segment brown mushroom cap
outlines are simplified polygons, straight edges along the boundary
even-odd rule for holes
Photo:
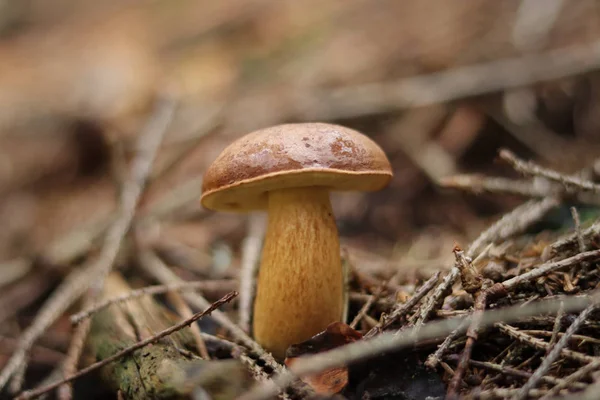
[[[381,148],[368,137],[354,130],[341,126],[323,123],[300,123],[280,125],[252,132],[238,139],[226,148],[206,171],[203,182],[201,204],[208,209],[223,211],[245,211],[265,209],[267,205],[267,192],[274,190],[287,188],[317,186],[339,191],[376,191],[387,185],[393,175],[389,161]]]

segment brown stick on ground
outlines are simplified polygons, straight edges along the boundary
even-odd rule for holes
[[[13,374],[25,364],[28,351],[41,333],[78,298],[93,284],[101,283],[111,270],[122,240],[128,230],[134,215],[137,204],[156,152],[173,114],[175,109],[175,102],[170,98],[161,98],[157,106],[157,111],[149,122],[147,131],[141,134],[139,156],[133,164],[130,178],[125,184],[121,194],[119,211],[117,217],[106,233],[104,244],[100,253],[85,269],[73,272],[56,290],[37,315],[35,320],[20,338],[20,344],[0,374],[0,390],[4,387]]]
[[[471,353],[477,338],[477,332],[479,329],[480,319],[485,310],[487,301],[493,299],[504,296],[511,290],[524,283],[528,282],[551,272],[575,265],[587,261],[591,261],[600,258],[600,250],[585,252],[563,260],[545,263],[528,272],[505,281],[501,283],[497,283],[485,290],[483,290],[476,296],[475,305],[475,311],[467,332],[467,341],[463,350],[458,366],[455,371],[453,378],[448,388],[447,397],[450,400],[458,398],[458,393],[459,385],[469,363]]]
[[[35,390],[23,392],[17,399],[31,399],[102,367],[110,366],[103,372],[106,380],[112,385],[116,384],[120,390],[135,398],[143,398],[147,395],[153,396],[175,390],[183,394],[188,387],[184,385],[187,367],[192,367],[195,361],[184,358],[169,342],[158,342],[163,338],[181,330],[234,298],[238,292],[231,292],[202,311],[179,323],[162,330],[156,334],[150,334],[156,329],[169,324],[166,310],[149,299],[140,299],[137,304],[128,304],[125,309],[113,307],[96,314],[90,338],[90,345],[96,352],[95,356],[101,360],[59,381]],[[124,292],[129,290],[127,285],[118,275],[111,275],[109,279],[108,290]],[[122,360],[120,364],[108,366],[112,363],[148,345],[156,344],[144,352]],[[140,340],[135,336],[139,328],[143,328],[145,338]],[[131,321],[136,321],[136,327],[131,326]],[[124,343],[130,344],[122,350]],[[130,368],[126,368],[127,363],[131,363]],[[135,312],[135,320],[133,315],[127,315]]]
[[[300,358],[290,367],[289,371],[279,375],[271,381],[258,384],[242,396],[242,400],[256,400],[269,398],[281,388],[290,384],[295,378],[315,374],[325,370],[374,357],[384,352],[406,348],[430,339],[444,337],[456,329],[460,329],[461,325],[472,320],[472,315],[465,318],[461,317],[427,323],[420,327],[412,327],[398,333],[385,332],[372,338],[355,342],[321,353]],[[536,301],[523,305],[513,306],[495,310],[489,310],[482,315],[480,329],[489,327],[500,321],[510,322],[545,313],[555,313],[561,308],[561,300],[557,299]],[[566,313],[582,310],[590,304],[600,304],[600,292],[596,291],[585,297],[566,296],[562,301]]]
[[[562,338],[554,345],[552,349],[543,360],[538,368],[521,389],[521,390],[517,396],[515,396],[515,400],[524,400],[528,397],[529,391],[535,388],[540,380],[546,375],[552,365],[560,355],[562,350],[566,347],[571,337],[581,326],[584,320],[589,317],[591,313],[597,309],[598,305],[591,305],[582,312],[569,327]]]

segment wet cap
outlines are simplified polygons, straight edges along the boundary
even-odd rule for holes
[[[218,211],[246,211],[267,209],[267,192],[279,189],[315,186],[325,187],[333,191],[373,191],[380,190],[388,184],[393,175],[389,161],[381,148],[368,137],[354,130],[341,126],[323,123],[299,123],[280,125],[252,132],[240,138],[227,147],[223,151],[207,170],[203,180],[201,204],[206,208]]]

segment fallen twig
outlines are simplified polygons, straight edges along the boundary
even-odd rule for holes
[[[107,358],[93,364],[68,377],[66,377],[60,381],[44,387],[31,391],[26,391],[20,394],[16,399],[21,400],[32,399],[44,393],[52,390],[67,382],[71,382],[80,377],[86,374],[104,366],[122,357],[150,344],[154,343],[162,338],[180,330],[191,324],[208,314],[210,314],[223,304],[228,303],[239,294],[234,291],[226,295],[212,304],[205,310],[195,314],[191,317],[146,339],[140,341],[126,348]]]
[[[304,357],[296,361],[286,372],[275,377],[273,381],[255,385],[252,389],[242,396],[243,400],[258,400],[267,398],[292,382],[295,378],[315,374],[330,368],[339,367],[351,362],[355,362],[373,357],[384,352],[400,349],[415,345],[416,340],[423,341],[446,336],[454,330],[460,328],[466,321],[470,322],[474,316],[470,315],[464,318],[454,318],[446,320],[430,322],[420,327],[411,327],[397,334],[386,332],[368,339],[358,341],[318,354]],[[556,313],[560,307],[561,299],[535,301],[523,306],[514,306],[496,310],[489,310],[482,315],[480,328],[484,329],[501,321],[509,322],[516,321],[522,318],[547,313]],[[579,311],[592,304],[598,304],[600,300],[600,292],[595,292],[586,298],[566,296],[563,300],[565,312]],[[414,335],[418,330],[419,336]]]
[[[499,154],[501,158],[511,164],[514,169],[524,174],[536,176],[541,176],[550,180],[561,183],[568,188],[569,186],[578,188],[581,191],[591,191],[597,193],[600,189],[600,185],[594,183],[577,177],[565,175],[550,169],[542,167],[531,161],[525,161],[519,158],[513,153],[506,149],[502,149]]]
[[[551,245],[552,253],[557,254],[563,252],[572,246],[580,244],[580,238],[583,238],[584,242],[584,246],[589,243],[597,237],[600,233],[600,221],[598,221],[580,233],[576,232],[570,234],[566,237],[558,240]]]
[[[484,368],[493,371],[498,372],[505,375],[510,375],[528,379],[532,376],[532,373],[498,364],[490,362],[479,361],[470,359],[469,364],[475,367],[480,368]],[[566,381],[563,379],[554,377],[549,375],[541,376],[541,379],[543,382],[556,385]],[[454,361],[458,361],[458,355],[454,356],[450,356],[447,358]],[[588,385],[582,384],[576,385],[578,389],[583,389]]]
[[[102,289],[102,283],[112,268],[115,259],[123,238],[129,229],[146,178],[149,172],[157,150],[175,110],[175,103],[170,96],[159,100],[156,111],[148,123],[147,129],[141,134],[139,142],[139,155],[134,161],[129,179],[124,185],[121,193],[119,212],[106,233],[104,244],[98,257],[82,270],[73,273],[58,287],[50,298],[42,307],[35,320],[20,338],[20,345],[11,357],[0,374],[0,390],[4,387],[12,375],[25,363],[28,350],[42,332],[91,286],[95,286],[94,292]]]
[[[431,291],[439,279],[440,274],[439,270],[427,280],[406,303],[400,304],[401,303],[396,304],[391,312],[387,315],[383,315],[377,325],[370,329],[364,336],[365,338],[369,338],[381,332],[408,313],[425,295]]]
[[[578,330],[585,319],[588,318],[591,313],[597,309],[597,305],[593,304],[586,308],[573,322],[569,327],[564,334],[543,360],[539,367],[521,389],[521,391],[513,398],[516,400],[525,400],[527,397],[530,390],[536,387],[541,378],[547,374],[552,364],[558,358],[562,351],[567,345],[572,335]]]
[[[264,360],[266,364],[276,372],[280,372],[284,369],[280,364],[275,361],[272,356],[268,353],[234,323],[223,313],[217,310],[213,313],[212,318],[228,330],[233,337],[251,350]],[[141,251],[138,256],[146,259],[140,265],[147,273],[162,283],[168,284],[181,283],[181,279],[176,275],[153,253],[149,251]],[[186,300],[195,307],[202,308],[210,303],[198,293],[187,292],[182,294]]]
[[[571,386],[579,388],[578,381],[584,378],[589,374],[599,369],[600,369],[600,360],[596,360],[578,369],[574,372],[563,379],[552,388],[548,392],[543,398],[543,400],[549,400],[558,394],[562,390],[567,388]],[[599,393],[595,392],[596,396]]]
[[[521,205],[502,217],[479,235],[472,243],[466,252],[466,256],[472,258],[484,247],[488,244],[501,239],[505,239],[525,229],[533,223],[537,221],[551,209],[555,207],[560,203],[558,199],[551,197],[536,201],[529,201]],[[460,270],[455,265],[435,289],[432,295],[426,305],[423,309],[416,325],[426,322],[433,311],[436,307],[450,291],[452,286],[460,274]]]
[[[511,194],[526,197],[537,198],[555,195],[559,193],[553,186],[543,187],[539,187],[539,185],[534,185],[532,181],[517,180],[498,177],[488,177],[476,174],[471,175],[456,175],[445,177],[439,180],[438,184],[444,187],[469,191],[478,194],[486,192],[491,193]]]
[[[543,53],[534,53],[524,56],[461,67],[430,74],[411,77],[394,82],[389,81],[342,88],[298,98],[298,113],[305,119],[315,120],[328,119],[337,119],[350,116],[354,117],[374,113],[443,103],[465,97],[514,88],[519,88],[537,82],[556,79],[585,72],[596,69],[600,64],[600,42],[593,42],[585,45],[556,49]]]
[[[169,284],[149,286],[142,288],[133,290],[126,294],[122,295],[100,302],[95,305],[76,314],[72,315],[70,319],[72,324],[76,324],[90,317],[97,312],[111,305],[120,303],[135,299],[147,295],[152,295],[165,293],[171,291],[181,291],[189,289],[211,290],[217,287],[222,287],[228,291],[232,291],[238,286],[235,280],[226,279],[224,280],[198,281],[173,283]]]
[[[534,337],[526,334],[518,329],[508,325],[508,321],[499,323],[494,325],[501,331],[519,341],[539,350],[548,351],[550,348],[548,343],[543,340]],[[583,363],[589,363],[600,360],[599,358],[586,355],[580,352],[562,348],[559,354],[566,358]]]

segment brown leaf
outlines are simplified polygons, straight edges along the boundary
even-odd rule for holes
[[[289,367],[300,357],[325,351],[362,339],[362,334],[349,326],[341,322],[334,322],[323,331],[314,336],[310,339],[301,343],[292,345],[287,351],[287,356],[284,363]],[[305,377],[301,379],[313,388],[317,394],[331,395],[340,392],[348,383],[348,367],[339,367],[326,370],[318,374]]]

